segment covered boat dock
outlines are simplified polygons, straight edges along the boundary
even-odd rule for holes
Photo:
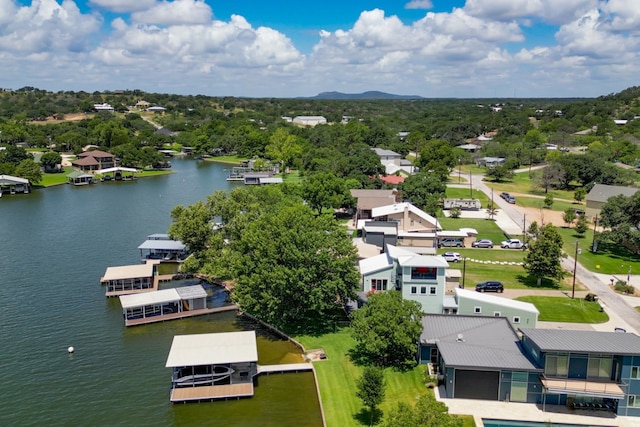
[[[26,194],[30,192],[30,184],[28,179],[12,176],[8,175],[0,174],[0,196],[1,198],[3,193],[11,194],[22,193]]]
[[[183,335],[174,336],[165,367],[173,368],[172,387],[170,397],[171,402],[181,402],[246,397],[254,395],[253,378],[257,373],[257,363],[258,357],[255,331]]]
[[[143,261],[151,259],[169,261],[181,261],[186,257],[187,253],[186,246],[181,241],[171,240],[167,238],[149,238],[140,245],[138,247],[141,253],[141,257]]]
[[[105,181],[113,180],[118,181],[129,181],[137,179],[134,174],[140,171],[134,168],[120,167],[109,167],[111,168],[100,169],[96,173],[103,175],[102,180]]]
[[[133,326],[206,314],[222,310],[208,309],[206,305],[207,293],[201,284],[183,287],[173,288],[151,292],[135,294],[121,295],[120,299],[126,326]],[[228,310],[235,310],[237,306],[231,306]]]
[[[155,267],[153,263],[140,264],[123,266],[108,267],[104,276],[100,279],[101,285],[106,285],[106,296],[109,297],[153,291],[157,289],[157,283],[154,279]]]
[[[94,175],[81,171],[73,171],[67,175],[68,181],[71,184],[75,186],[80,186],[92,184],[95,182],[93,181]]]

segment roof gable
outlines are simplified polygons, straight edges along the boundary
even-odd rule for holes
[[[456,288],[455,291],[457,297],[479,302],[484,302],[505,307],[524,311],[532,313],[539,314],[539,310],[534,306],[536,305],[527,302],[514,300],[508,298],[496,296],[464,289]]]
[[[377,207],[372,209],[372,217],[374,218],[382,216],[386,216],[401,213],[407,210],[430,223],[435,225],[439,229],[441,228],[439,223],[437,219],[411,204],[407,202],[403,202],[385,206]]]

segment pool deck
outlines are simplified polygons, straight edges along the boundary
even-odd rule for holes
[[[464,415],[473,414],[477,427],[484,427],[482,419],[516,420],[521,421],[548,422],[597,426],[638,427],[640,423],[637,417],[624,417],[609,413],[584,410],[572,410],[565,406],[557,405],[546,405],[544,412],[541,405],[526,403],[464,399],[453,399],[439,398],[445,393],[441,386],[435,389],[436,398],[447,405],[449,413]]]

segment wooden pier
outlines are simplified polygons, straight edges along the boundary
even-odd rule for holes
[[[258,375],[261,374],[281,373],[290,372],[296,372],[309,371],[313,370],[313,365],[310,363],[293,363],[291,364],[262,365],[257,365],[257,371]]]
[[[182,402],[208,400],[249,397],[254,395],[254,389],[252,381],[247,383],[211,386],[189,387],[184,387],[172,389],[170,399],[171,402]]]
[[[133,326],[178,319],[198,316],[229,311],[233,311],[238,309],[237,305],[233,304],[233,305],[215,308],[209,308],[172,313],[161,315],[129,320],[125,319],[125,326]]]

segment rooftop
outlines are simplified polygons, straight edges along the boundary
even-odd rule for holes
[[[640,337],[632,333],[608,332],[596,331],[576,330],[535,329],[525,328],[521,329],[522,333],[538,346],[542,352],[560,351],[565,352],[610,354],[621,355],[640,355]]]
[[[172,367],[195,366],[245,362],[257,362],[258,358],[255,330],[236,332],[184,335],[174,336],[165,367]]]
[[[101,281],[118,280],[142,277],[149,277],[153,276],[153,271],[154,265],[149,263],[144,264],[140,264],[121,266],[108,267]]]
[[[499,305],[506,307],[538,314],[539,314],[539,310],[534,306],[536,305],[527,302],[519,301],[503,297],[495,296],[464,289],[455,288],[456,296],[480,302],[485,302]]]

